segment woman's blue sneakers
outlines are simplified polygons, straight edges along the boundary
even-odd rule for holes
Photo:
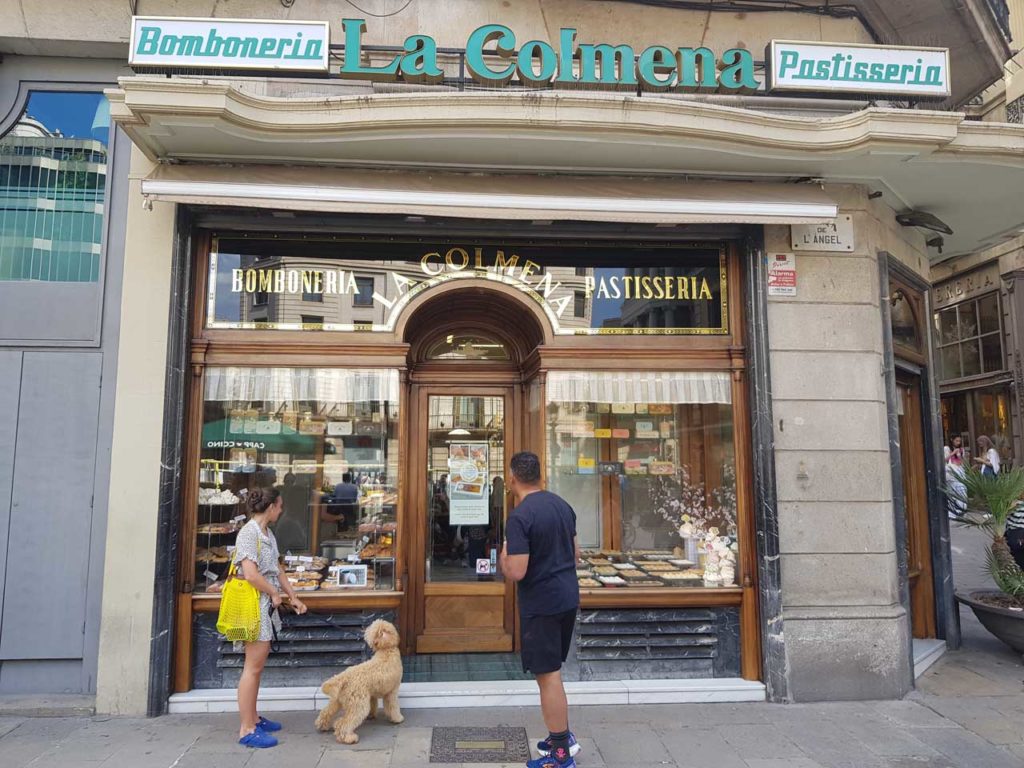
[[[261,716],[256,723],[257,727],[268,733],[280,731],[283,727],[281,723],[273,721]]]
[[[278,745],[278,740],[257,726],[252,732],[239,739],[239,744],[246,747],[260,749],[274,747]]]

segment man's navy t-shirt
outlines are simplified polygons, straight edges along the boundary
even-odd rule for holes
[[[575,551],[576,515],[570,505],[558,496],[547,491],[536,491],[527,495],[509,515],[506,525],[507,554],[512,555],[529,554],[527,573],[518,585],[520,611],[522,616],[537,616],[554,615],[576,609],[579,604],[579,589],[577,580]]]

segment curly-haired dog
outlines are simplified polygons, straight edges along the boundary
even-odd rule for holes
[[[399,635],[394,625],[384,620],[376,620],[365,630],[365,641],[375,653],[371,659],[350,668],[326,681],[321,688],[331,699],[317,717],[316,728],[321,731],[329,731],[338,712],[342,710],[342,715],[333,726],[338,743],[355,744],[359,739],[355,731],[365,720],[376,716],[378,697],[383,699],[383,713],[390,722],[397,724],[405,720],[399,709],[398,694],[403,672],[399,649]]]

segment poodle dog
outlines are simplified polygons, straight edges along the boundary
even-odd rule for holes
[[[376,716],[378,696],[383,699],[383,713],[390,722],[397,724],[405,720],[399,709],[398,694],[403,674],[403,669],[399,649],[399,635],[394,625],[384,620],[376,620],[366,630],[364,635],[366,643],[375,652],[371,659],[350,668],[326,681],[321,688],[331,699],[316,719],[316,728],[320,731],[329,731],[338,712],[343,711],[333,728],[338,743],[355,744],[359,739],[355,731],[365,720]]]

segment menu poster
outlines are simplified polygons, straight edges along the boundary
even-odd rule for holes
[[[487,525],[489,521],[489,494],[488,471],[489,445],[485,442],[460,442],[450,444],[448,461],[449,473],[449,493],[450,525]]]

